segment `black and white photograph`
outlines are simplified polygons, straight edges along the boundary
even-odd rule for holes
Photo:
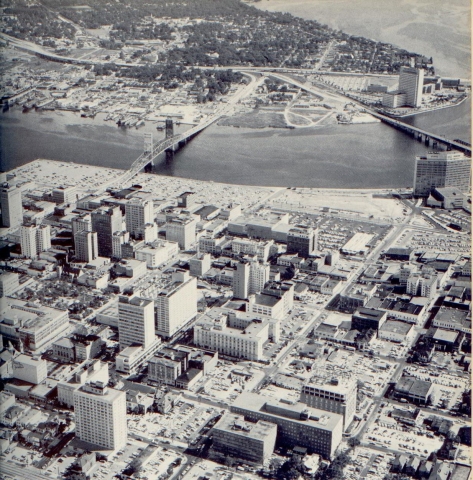
[[[467,0],[0,0],[0,480],[472,480],[471,463],[471,39],[472,4]]]

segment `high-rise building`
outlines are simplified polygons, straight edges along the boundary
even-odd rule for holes
[[[287,253],[297,253],[303,257],[309,257],[316,250],[318,241],[318,228],[304,227],[297,226],[297,227],[292,228],[288,231],[287,240]]]
[[[132,237],[136,237],[146,224],[150,224],[154,223],[154,211],[152,199],[131,198],[125,205],[125,210],[126,230],[130,233]]]
[[[265,284],[269,281],[270,269],[270,265],[266,263],[259,263],[256,259],[250,262],[249,288],[249,294],[260,293],[264,288]]]
[[[36,234],[36,240],[37,254],[47,250],[51,248],[51,242],[50,225],[44,224],[37,227]]]
[[[98,237],[97,232],[83,230],[75,235],[75,258],[79,261],[90,262],[98,257]]]
[[[99,256],[108,257],[112,257],[113,253],[113,232],[122,231],[122,215],[119,207],[113,207],[108,209],[102,208],[91,213],[92,225],[92,230],[97,232],[98,240],[98,250]]]
[[[416,68],[408,67],[403,66],[400,70],[399,81],[399,91],[406,95],[405,104],[412,107],[420,107],[422,100],[422,91],[424,80],[424,70]]]
[[[470,189],[471,163],[471,159],[459,152],[447,151],[445,152],[436,152],[421,156],[417,156],[415,160],[414,189],[414,195],[421,197],[428,197],[432,189],[438,187],[457,187],[461,192],[468,193]]]
[[[13,292],[19,288],[19,274],[12,272],[2,272],[0,275],[0,298],[10,296]]]
[[[4,183],[0,189],[1,226],[12,228],[19,226],[23,221],[23,212],[20,189],[15,186]]]
[[[82,214],[77,216],[72,219],[72,238],[75,243],[75,235],[82,231],[92,231],[92,227],[91,218],[90,214]]]
[[[337,379],[326,381],[321,379],[319,382],[311,382],[304,385],[301,392],[301,397],[300,401],[314,408],[343,415],[344,419],[344,429],[348,428],[354,417],[356,412],[357,396],[357,387],[356,380],[351,380],[345,381]]]
[[[125,446],[127,441],[126,396],[126,391],[119,391],[108,387],[102,382],[98,382],[87,384],[74,391],[73,395],[76,429],[76,437],[83,441],[112,450],[118,450]]]
[[[141,298],[137,296],[131,297],[120,296],[118,305],[119,329],[119,338],[120,350],[132,345],[141,345],[146,350],[155,340],[154,301]]]
[[[188,272],[178,271],[173,274],[170,284],[165,288],[154,298],[155,306],[156,333],[167,338],[172,337],[182,327],[197,315],[197,279],[194,277],[190,277]]]
[[[120,232],[114,232],[112,236],[112,257],[119,259],[123,258],[122,245],[128,243],[130,238],[130,234],[126,231]]]
[[[189,250],[196,239],[196,219],[193,217],[185,216],[183,217],[177,217],[170,220],[166,226],[166,240],[176,242],[179,244],[179,248],[183,250]]]
[[[31,225],[22,225],[20,235],[21,248],[21,252],[24,257],[31,258],[33,259],[37,257],[37,240],[36,233],[37,229],[36,225],[29,224]]]
[[[236,270],[233,275],[233,297],[240,299],[247,299],[249,294],[250,270],[250,266],[248,262],[238,262]]]

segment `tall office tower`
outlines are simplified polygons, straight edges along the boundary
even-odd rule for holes
[[[420,107],[422,100],[422,93],[424,77],[424,70],[410,67],[401,67],[399,78],[399,86],[398,90],[406,95],[406,105],[413,107]]]
[[[19,288],[19,274],[11,272],[4,272],[0,274],[0,298],[10,296],[13,292]]]
[[[290,229],[287,236],[287,253],[297,253],[303,257],[308,257],[316,250],[318,241],[318,229],[316,228],[296,226],[296,227]]]
[[[249,294],[250,270],[250,266],[248,262],[239,262],[233,276],[233,297],[240,299],[247,299]]]
[[[36,225],[22,225],[20,234],[21,236],[21,252],[24,257],[31,258],[33,259],[37,257],[37,239],[36,232],[37,228]]]
[[[84,441],[112,450],[118,450],[125,446],[127,441],[126,396],[126,391],[119,391],[108,387],[102,382],[96,382],[87,384],[76,390],[73,395],[76,429],[76,437]]]
[[[23,211],[21,197],[21,191],[16,187],[5,182],[0,189],[1,226],[12,228],[19,226],[23,221]]]
[[[357,395],[357,387],[356,380],[339,381],[337,378],[327,382],[321,379],[318,383],[316,378],[316,382],[303,385],[300,401],[314,408],[343,415],[344,421],[344,430],[348,427],[352,421],[356,413]]]
[[[176,242],[179,244],[179,248],[183,250],[188,250],[196,240],[196,219],[193,217],[186,216],[182,217],[174,218],[166,224],[166,240]]]
[[[157,334],[168,338],[175,334],[179,329],[197,315],[197,279],[189,276],[189,273],[184,271],[178,271],[173,274],[171,281],[166,288],[161,291],[154,300],[155,305],[156,331]]]
[[[139,232],[145,225],[154,223],[154,214],[153,201],[150,199],[132,198],[125,204],[125,208],[126,230],[130,233],[132,237],[136,237]]]
[[[92,227],[91,218],[90,214],[82,214],[77,216],[72,219],[72,234],[73,242],[75,242],[75,235],[80,232],[85,231],[92,231]]]
[[[112,256],[115,258],[120,259],[123,257],[122,250],[122,245],[129,242],[130,236],[129,232],[125,231],[121,232],[115,232],[112,236]]]
[[[51,248],[51,242],[50,225],[44,224],[37,227],[36,232],[36,242],[37,254],[47,250]]]
[[[92,230],[97,232],[98,240],[98,250],[99,256],[108,257],[113,257],[113,242],[112,237],[114,232],[122,231],[122,215],[119,207],[113,207],[108,209],[102,208],[91,213],[92,225]]]
[[[260,293],[263,289],[265,285],[269,280],[270,270],[270,265],[266,263],[259,263],[255,258],[250,264],[249,287],[249,294]]]
[[[143,346],[145,350],[156,340],[155,333],[154,308],[154,301],[141,298],[137,296],[131,297],[119,296],[118,313],[119,320],[118,324],[119,334],[119,342],[121,350],[131,345],[139,345]]]
[[[468,193],[470,189],[471,163],[471,159],[459,152],[445,151],[447,152],[436,152],[421,156],[417,156],[415,160],[414,187],[414,195],[421,197],[428,197],[432,189],[436,187],[457,187],[461,192]]]
[[[98,257],[98,237],[97,232],[83,230],[76,234],[75,239],[75,258],[79,261],[90,262]]]

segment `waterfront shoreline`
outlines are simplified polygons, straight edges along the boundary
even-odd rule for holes
[[[140,172],[134,177],[145,176],[149,178],[158,177],[168,181],[174,181],[177,183],[186,182],[190,182],[203,185],[214,185],[222,187],[240,188],[244,189],[253,188],[268,190],[280,189],[295,190],[313,193],[323,192],[343,196],[348,196],[351,194],[363,195],[380,194],[385,194],[407,190],[404,188],[388,187],[382,188],[353,188],[309,187],[287,187],[264,185],[251,185],[195,179],[182,177],[177,177],[154,173],[148,173]],[[58,175],[59,167],[72,167],[86,170],[96,174],[98,170],[104,173],[112,172],[117,174],[117,178],[122,175],[124,170],[119,168],[98,166],[93,166],[70,161],[64,161],[41,158],[37,159],[4,173],[13,173],[24,176],[39,179],[40,177],[38,170],[50,167],[46,173],[53,175]],[[58,178],[57,181],[49,181],[44,183],[50,187],[57,186],[67,183]],[[101,185],[94,185],[87,188],[81,188],[87,192],[93,192]],[[30,172],[31,167],[37,170],[34,172]],[[50,175],[42,175],[47,178]],[[136,183],[131,180],[130,183]]]
[[[470,95],[466,95],[465,97],[458,102],[454,104],[448,105],[443,105],[431,108],[430,109],[419,112],[415,112],[398,115],[390,114],[388,114],[394,118],[401,118],[412,117],[424,114],[430,113],[436,111],[445,109],[452,108],[459,106],[463,103],[470,98]]]

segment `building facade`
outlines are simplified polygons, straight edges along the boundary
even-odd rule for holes
[[[301,402],[306,404],[311,407],[330,412],[336,413],[343,415],[344,423],[344,429],[347,429],[353,420],[356,412],[357,398],[357,386],[356,381],[349,381],[341,382],[337,379],[330,382],[308,383],[303,386],[301,393]]]
[[[21,193],[20,189],[15,186],[4,183],[0,189],[1,224],[3,227],[10,228],[18,227],[23,221],[23,210],[22,206]]]
[[[277,437],[277,425],[266,421],[260,420],[255,423],[246,422],[243,416],[234,414],[226,413],[213,428],[213,448],[218,451],[228,455],[261,464],[272,455]]]
[[[79,261],[90,262],[98,257],[98,237],[97,232],[94,232],[86,230],[83,230],[75,235],[75,258]]]
[[[73,393],[76,428],[76,435],[80,440],[112,450],[118,450],[126,445],[127,437],[126,402],[126,392],[116,390],[109,388],[102,382],[97,382],[84,385]]]
[[[468,193],[470,189],[471,163],[471,159],[459,152],[447,151],[443,152],[428,153],[427,155],[417,156],[415,160],[414,187],[414,195],[421,197],[428,197],[433,188],[455,187],[464,193]]]
[[[399,81],[399,91],[404,93],[406,96],[405,101],[405,105],[417,108],[421,106],[422,102],[422,91],[424,80],[424,70],[416,68],[403,66],[400,70]]]
[[[151,199],[132,198],[125,205],[125,212],[126,230],[134,237],[140,234],[145,225],[154,223],[154,212],[153,203]]]
[[[197,278],[190,278],[188,272],[176,272],[168,288],[164,289],[154,298],[155,310],[155,325],[157,334],[167,338],[171,337],[187,323],[197,315]]]
[[[343,419],[341,415],[312,408],[302,403],[288,404],[276,399],[269,399],[256,393],[243,392],[235,401],[230,409],[232,413],[243,415],[245,419],[254,422],[261,420],[278,425],[277,436],[277,443],[290,447],[298,446],[307,448],[311,452],[319,454],[328,459],[332,459],[342,439]]]
[[[155,340],[154,301],[141,298],[137,296],[131,297],[120,296],[118,304],[119,326],[119,338],[120,350],[132,345],[140,345],[147,349]]]
[[[98,250],[99,256],[108,257],[113,257],[113,232],[122,231],[122,215],[119,207],[114,207],[107,209],[101,208],[91,213],[92,227],[92,231],[97,232],[98,246]]]

